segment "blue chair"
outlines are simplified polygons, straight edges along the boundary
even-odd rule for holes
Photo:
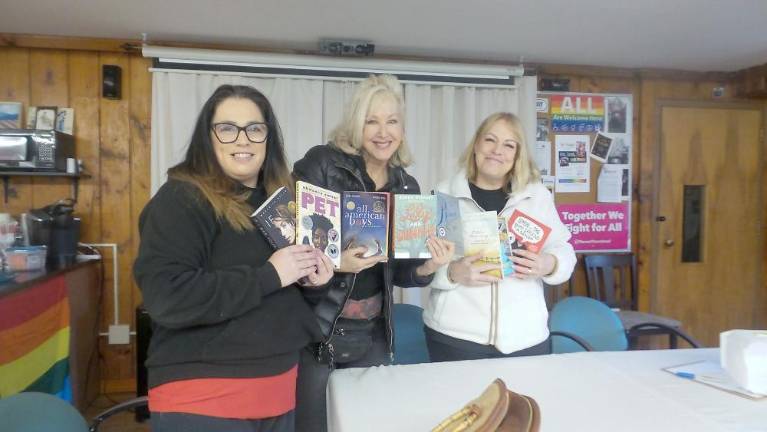
[[[423,327],[423,309],[417,306],[409,304],[395,304],[393,308],[394,340],[394,364],[406,364],[429,363],[429,358]]]
[[[619,309],[616,313],[626,330],[630,329],[641,323],[649,323],[662,324],[655,326],[646,326],[641,329],[635,329],[629,339],[630,348],[637,345],[638,336],[657,335],[667,335],[669,339],[669,348],[677,348],[677,333],[667,330],[668,326],[678,330],[682,327],[680,322],[672,318],[644,312],[638,310],[638,288],[636,256],[630,252],[629,254],[592,254],[584,256],[584,262],[587,279],[587,285],[588,297],[601,301],[610,307]]]
[[[51,394],[36,392],[24,392],[0,399],[0,420],[3,432],[78,432],[97,431],[100,424],[107,418],[119,412],[147,405],[147,397],[136,398],[119,404],[101,413],[95,418],[90,426],[78,411],[69,403]]]
[[[552,353],[564,353],[582,351],[622,351],[628,349],[628,338],[632,336],[634,332],[642,331],[648,328],[662,328],[668,332],[672,332],[686,341],[695,349],[701,345],[694,339],[680,330],[657,323],[640,323],[627,330],[615,312],[602,302],[588,297],[575,296],[566,298],[556,304],[550,314],[549,322],[552,338]]]
[[[84,432],[88,430],[88,425],[79,412],[69,403],[51,394],[34,392],[24,392],[0,399],[0,419],[2,419],[2,430],[12,432],[46,432],[54,430],[58,432]]]

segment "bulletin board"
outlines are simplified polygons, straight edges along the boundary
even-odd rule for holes
[[[576,252],[582,253],[599,252],[627,252],[631,250],[632,157],[633,117],[633,102],[631,94],[556,92],[539,92],[536,101],[537,120],[536,141],[532,152],[547,187],[554,192],[555,202],[560,218],[572,235],[571,242]]]

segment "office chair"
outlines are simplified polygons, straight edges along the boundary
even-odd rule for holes
[[[638,311],[638,288],[636,262],[636,257],[632,254],[598,254],[585,256],[584,261],[587,279],[587,290],[588,296],[604,303],[611,308],[617,309],[617,314],[625,330],[635,328],[629,340],[630,347],[635,347],[638,336],[655,335],[667,335],[669,339],[669,348],[677,348],[677,335],[667,328],[681,329],[681,323],[674,319],[645,312]],[[635,327],[642,323],[660,324],[656,326]]]
[[[393,309],[394,341],[394,364],[406,364],[429,363],[429,358],[423,327],[423,309],[418,306],[409,304],[394,304]]]
[[[699,342],[679,329],[672,328],[659,323],[640,323],[626,330],[623,323],[615,312],[602,302],[588,297],[575,296],[566,298],[556,304],[552,310],[549,319],[550,332],[552,336],[552,353],[562,353],[584,351],[622,351],[629,348],[628,338],[635,336],[634,332],[650,328],[661,328],[666,332],[671,332],[683,339],[694,348],[700,348]]]
[[[147,397],[136,398],[117,405],[103,412],[94,418],[90,426],[79,412],[69,403],[51,394],[36,392],[24,392],[0,399],[0,419],[2,419],[2,431],[7,432],[97,432],[101,423],[114,414],[141,406],[147,406]]]

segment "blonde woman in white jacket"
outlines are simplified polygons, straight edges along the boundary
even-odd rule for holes
[[[512,259],[516,271],[509,277],[501,279],[482,273],[493,268],[492,264],[472,265],[480,256],[464,256],[438,270],[432,283],[429,301],[424,312],[426,339],[432,361],[448,361],[544,354],[550,353],[548,314],[543,293],[543,282],[553,285],[568,281],[577,260],[569,242],[570,234],[559,218],[550,193],[541,183],[540,176],[531,159],[521,122],[513,113],[496,113],[484,120],[461,158],[463,168],[456,176],[441,183],[436,190],[459,197],[461,214],[494,210],[507,219],[515,208],[549,226],[552,230],[539,254],[524,250],[516,250]]]

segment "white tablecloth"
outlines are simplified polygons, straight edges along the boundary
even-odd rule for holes
[[[332,373],[328,386],[328,423],[331,432],[428,431],[446,417],[477,396],[496,377],[502,378],[511,390],[534,397],[540,406],[542,414],[541,431],[739,431],[767,431],[767,400],[753,401],[665,372],[660,368],[701,360],[718,361],[718,349],[681,349],[671,350],[579,353],[517,358],[337,370]]]

